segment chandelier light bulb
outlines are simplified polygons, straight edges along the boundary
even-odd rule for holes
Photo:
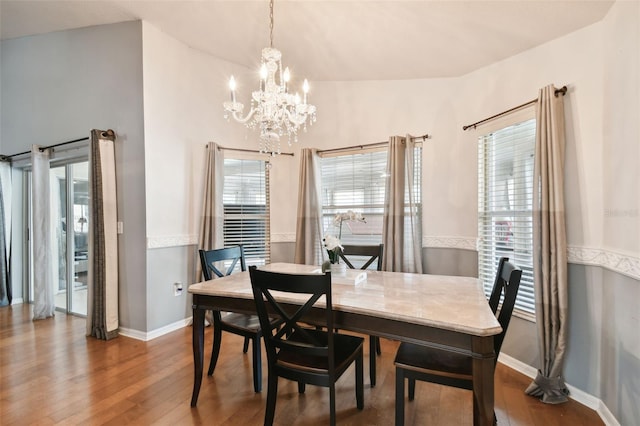
[[[305,106],[307,103],[307,95],[309,91],[309,84],[307,79],[305,79],[303,83],[304,102]]]
[[[260,70],[260,77],[262,80],[266,80],[268,75],[268,72],[267,67],[265,63],[262,63]]]
[[[236,102],[235,93],[236,86],[236,82],[233,76],[231,76],[229,82],[229,86],[231,93],[231,101],[235,103]]]

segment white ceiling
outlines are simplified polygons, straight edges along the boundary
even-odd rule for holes
[[[615,0],[536,0],[403,1],[337,0],[331,1],[309,0],[275,0],[274,46],[283,52],[283,65],[291,67],[293,73],[314,80],[365,80],[430,78],[459,76],[549,41],[601,20]],[[220,58],[252,68],[258,68],[261,49],[269,45],[269,9],[267,0],[197,0],[135,0],[131,1],[101,0],[64,1],[52,0],[0,0],[0,37],[5,39],[101,24],[141,19],[190,46]]]

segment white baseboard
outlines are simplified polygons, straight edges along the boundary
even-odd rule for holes
[[[21,304],[24,303],[24,299],[22,298],[13,298],[11,304],[13,305],[17,304]]]
[[[158,329],[153,330],[149,332],[144,332],[137,330],[120,327],[119,330],[119,334],[126,337],[137,339],[137,340],[148,341],[164,335],[182,328],[191,324],[192,316],[165,326]]]
[[[590,394],[568,384],[566,384],[570,392],[569,397],[579,403],[597,412],[600,417],[607,426],[620,426],[620,424],[607,407],[602,400]],[[533,380],[537,374],[537,369],[512,357],[501,352],[497,361],[529,377]]]

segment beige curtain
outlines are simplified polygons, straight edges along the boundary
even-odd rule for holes
[[[215,142],[209,142],[206,147],[206,167],[204,188],[202,214],[199,239],[199,248],[205,250],[209,250],[223,247],[223,227],[224,213],[222,196],[223,192],[224,174],[224,154]]]
[[[119,327],[118,310],[118,288],[119,284],[118,267],[117,208],[116,187],[115,160],[115,150],[114,143],[116,136],[113,130],[101,131],[103,130],[91,130],[89,163],[90,177],[89,196],[90,200],[89,217],[89,246],[87,334],[103,340],[108,340],[117,336]]]
[[[295,251],[294,262],[299,264],[320,265],[322,261],[322,208],[320,196],[321,189],[320,185],[317,149],[303,148],[301,152],[297,218]]]
[[[554,87],[550,85],[540,90],[536,108],[536,143],[534,165],[533,205],[534,261],[534,283],[536,302],[536,314],[541,361],[541,367],[534,381],[526,390],[527,394],[539,397],[546,403],[559,403],[567,401],[568,390],[564,382],[563,367],[567,343],[568,316],[567,255],[565,225],[564,192],[564,178],[565,134],[563,103],[563,96],[556,96]]]
[[[387,169],[389,176],[386,182],[386,188],[383,224],[383,242],[385,247],[383,259],[383,270],[402,272],[422,273],[422,263],[421,242],[422,238],[420,206],[416,202],[419,196],[415,191],[413,184],[414,176],[414,166],[415,144],[411,135],[405,137],[395,136],[390,138],[389,144]]]
[[[210,250],[223,247],[224,241],[223,229],[224,219],[223,196],[224,172],[224,153],[215,142],[209,142],[206,147],[206,166],[204,186],[203,202],[199,238],[199,249],[206,250]],[[199,281],[202,274],[200,261],[198,260],[196,268],[196,281]],[[195,259],[199,259],[197,255]]]

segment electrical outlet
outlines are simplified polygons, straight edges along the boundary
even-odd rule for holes
[[[174,296],[181,296],[182,294],[183,288],[182,283],[178,282],[177,282],[173,284],[174,294]]]

